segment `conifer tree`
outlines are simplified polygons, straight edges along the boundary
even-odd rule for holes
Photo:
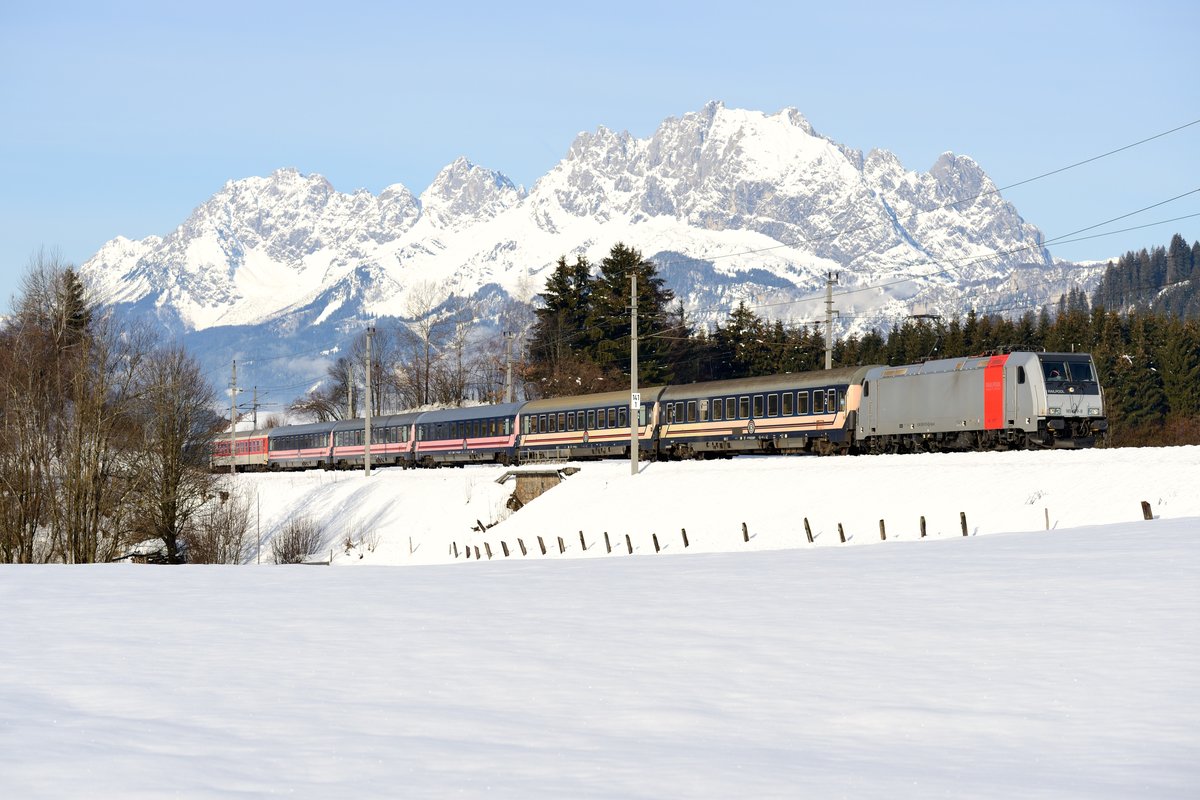
[[[672,379],[674,370],[667,360],[668,342],[665,336],[671,324],[669,310],[674,294],[666,288],[653,262],[644,259],[639,251],[618,242],[600,265],[600,271],[592,285],[592,300],[587,325],[591,340],[589,353],[599,368],[609,373],[628,375],[630,359],[630,275],[637,273],[639,332],[639,383],[646,386],[659,385]]]

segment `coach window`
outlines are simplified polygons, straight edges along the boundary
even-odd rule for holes
[[[831,388],[827,393],[827,401],[826,406],[827,412],[833,413],[838,409],[837,396],[837,391]]]
[[[606,413],[607,419],[607,428],[613,428],[617,427],[617,413],[615,408],[609,408]]]
[[[557,430],[560,432],[564,432],[567,430],[566,425],[566,412],[559,412],[557,415]]]
[[[817,414],[822,414],[825,410],[824,405],[825,393],[819,390],[812,393],[812,413]]]
[[[624,427],[628,425],[628,409],[623,406],[617,409],[617,427]]]
[[[767,396],[767,417],[773,417],[778,416],[779,412],[778,406],[779,404],[779,398],[778,394],[772,393]]]
[[[787,392],[782,394],[782,403],[781,412],[783,416],[791,416],[793,413],[793,392]]]
[[[755,395],[753,404],[754,412],[754,419],[761,419],[764,415],[764,408],[763,395]]]
[[[846,409],[846,395],[845,391],[838,391],[838,410],[844,412]]]
[[[710,408],[708,399],[701,399],[699,402],[699,421],[706,422],[710,420],[709,413]]]
[[[716,421],[720,421],[724,419],[723,408],[723,400],[720,398],[713,398],[710,402],[711,416],[711,420]]]
[[[750,396],[741,396],[739,399],[739,419],[746,419],[750,417]]]
[[[575,431],[575,412],[567,412],[567,424],[566,431]]]
[[[810,413],[809,394],[807,391],[797,392],[797,408],[796,413],[799,415],[806,415]]]
[[[725,419],[728,421],[737,420],[737,403],[736,398],[730,397],[725,399]]]
[[[586,416],[586,430],[591,430],[595,428],[596,413],[595,410],[588,410]]]
[[[697,421],[697,406],[696,401],[688,401],[687,406],[687,422],[691,423]]]

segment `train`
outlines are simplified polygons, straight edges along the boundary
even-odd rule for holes
[[[620,391],[372,417],[369,454],[373,466],[434,467],[480,463],[517,464],[550,461],[630,457],[632,426],[637,426],[640,460],[732,457],[743,454],[860,454],[1089,447],[1102,442],[1107,429],[1103,390],[1090,354],[1014,351],[893,366],[878,365],[643,388],[635,409],[630,392]],[[366,457],[366,422],[360,418],[241,432],[216,438],[209,463],[216,471],[362,468]]]

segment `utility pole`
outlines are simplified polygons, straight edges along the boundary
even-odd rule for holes
[[[513,402],[512,372],[511,355],[511,350],[512,342],[516,336],[516,332],[504,331],[505,343],[506,377],[505,380],[505,403],[509,403]]]
[[[258,423],[257,414],[259,405],[257,399],[257,387],[256,384],[253,388],[252,420],[253,430],[258,430]]]
[[[346,419],[350,419],[354,418],[354,372],[352,358],[347,360],[347,385],[348,397]]]
[[[631,276],[631,387],[630,416],[631,434],[631,475],[635,477],[638,473],[639,443],[638,419],[640,407],[640,397],[638,391],[638,331],[637,308],[637,288],[636,271],[632,271]]]
[[[371,477],[371,438],[372,386],[371,379],[373,370],[372,353],[372,338],[375,332],[375,325],[369,325],[366,330],[366,368],[365,383],[366,387],[365,410],[365,440],[364,455],[365,477]]]
[[[230,461],[231,475],[236,475],[236,411],[237,381],[236,358],[232,363],[231,383],[230,388],[231,416],[230,414],[231,424],[230,436],[231,456]]]
[[[838,279],[838,273],[828,272],[827,276],[826,299],[826,329],[825,370],[832,370],[833,331],[832,324],[834,315],[838,313],[833,308],[832,290]]]

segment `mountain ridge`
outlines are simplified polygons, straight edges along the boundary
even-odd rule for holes
[[[668,117],[647,139],[601,127],[577,135],[562,159],[527,190],[502,174],[458,157],[418,195],[399,183],[379,192],[338,192],[324,177],[285,167],[265,176],[229,181],[172,232],[136,241],[117,236],[80,267],[99,302],[151,319],[174,334],[191,337],[222,327],[288,329],[294,337],[338,319],[346,326],[369,317],[411,318],[416,288],[434,286],[441,302],[467,303],[485,288],[520,303],[533,303],[558,257],[582,255],[597,263],[618,240],[638,248],[667,274],[690,276],[681,286],[671,286],[700,323],[720,320],[738,300],[769,305],[782,317],[801,323],[817,318],[825,309],[813,300],[829,272],[838,271],[842,331],[866,328],[920,309],[950,316],[989,300],[1037,305],[1056,299],[1072,282],[1092,280],[1091,271],[1053,260],[1037,227],[1024,221],[973,159],[946,151],[926,172],[908,171],[894,154],[878,148],[866,154],[820,135],[796,108],[771,114],[727,107],[715,101],[680,117]]]

